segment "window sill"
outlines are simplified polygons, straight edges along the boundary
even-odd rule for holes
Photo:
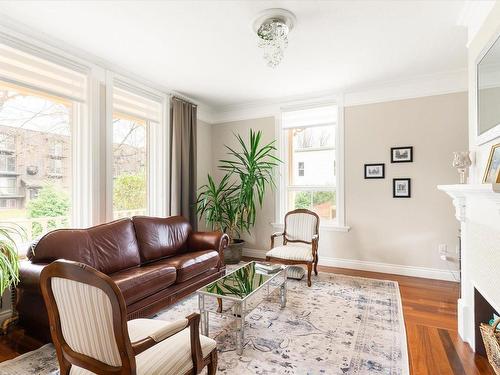
[[[352,227],[335,224],[323,224],[325,225],[320,225],[320,231],[335,232],[349,232],[351,228]],[[284,224],[282,223],[271,223],[272,226],[277,229],[282,229],[284,228]]]

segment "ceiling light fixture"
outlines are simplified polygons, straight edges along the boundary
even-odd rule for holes
[[[263,49],[264,53],[263,56],[268,66],[274,68],[278,66],[284,57],[284,51],[288,45],[288,34],[293,29],[296,19],[294,14],[287,10],[278,8],[264,10],[255,20],[253,24],[253,28],[258,37],[258,46]]]

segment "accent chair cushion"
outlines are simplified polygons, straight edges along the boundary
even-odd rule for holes
[[[27,257],[34,263],[49,263],[58,259],[72,260],[86,264],[108,275],[112,273],[139,265],[140,261],[139,248],[134,230],[134,226],[131,219],[122,219],[103,224],[86,229],[60,229],[48,233],[41,238],[33,249],[28,252]]]
[[[285,235],[288,240],[298,240],[302,241],[311,242],[313,235],[317,234],[317,229],[318,221],[317,217],[311,214],[303,213],[289,213],[286,217],[286,231]]]
[[[136,363],[137,375],[174,375],[185,374],[193,368],[191,353],[190,328],[186,328],[164,340],[136,356]],[[135,319],[128,322],[128,326],[129,336],[132,342],[145,338],[166,327],[172,323],[158,320]],[[216,349],[216,341],[200,334],[200,340],[203,358],[206,358],[212,350]],[[93,373],[76,366],[72,366],[70,373],[72,375],[89,375]]]
[[[300,246],[286,245],[284,246],[279,246],[269,250],[266,254],[267,257],[278,258],[287,260],[300,261],[312,262],[313,260],[312,250],[310,247]]]
[[[185,374],[193,368],[191,350],[190,329],[188,328],[176,334],[157,344],[136,356],[137,375],[172,375]],[[200,340],[203,357],[206,358],[216,347],[216,341],[200,334]]]
[[[121,271],[120,271],[109,276],[117,285],[121,291],[127,305],[128,306],[138,301],[166,288],[175,283],[176,279],[176,271],[175,267],[163,264],[154,263]]]
[[[166,218],[139,216],[136,216],[132,219],[134,225],[140,252],[140,256],[143,263],[153,261],[162,258],[174,256],[180,254],[185,253],[187,246],[187,241],[192,231],[191,226],[187,220],[181,216],[174,216]]]
[[[197,251],[171,257],[157,262],[159,264],[163,264],[175,267],[177,275],[176,283],[181,283],[197,276],[216,267],[219,261],[219,255],[218,251],[208,250]]]
[[[288,279],[301,280],[305,275],[305,271],[303,267],[299,266],[288,266],[287,269],[287,277]]]

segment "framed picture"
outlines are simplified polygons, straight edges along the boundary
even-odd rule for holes
[[[483,179],[483,183],[498,183],[500,164],[500,144],[495,144],[497,145],[492,146],[489,157],[488,161]]]
[[[410,198],[411,196],[411,179],[409,178],[395,178],[397,179],[393,179],[393,198]]]
[[[402,163],[413,162],[413,147],[411,146],[408,146],[404,147],[395,147],[391,148],[391,163]]]
[[[385,178],[385,164],[381,163],[382,164],[365,164],[364,167],[364,178],[367,179],[381,179]]]

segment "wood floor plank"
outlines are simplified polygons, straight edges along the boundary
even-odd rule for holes
[[[449,365],[453,370],[453,374],[458,375],[466,375],[463,365],[460,359],[453,343],[450,336],[449,331],[442,329],[437,329],[438,333],[447,357]]]
[[[410,324],[406,324],[408,345],[409,349],[410,369],[412,375],[432,375],[427,366],[426,361],[424,343],[420,333],[416,325]]]

